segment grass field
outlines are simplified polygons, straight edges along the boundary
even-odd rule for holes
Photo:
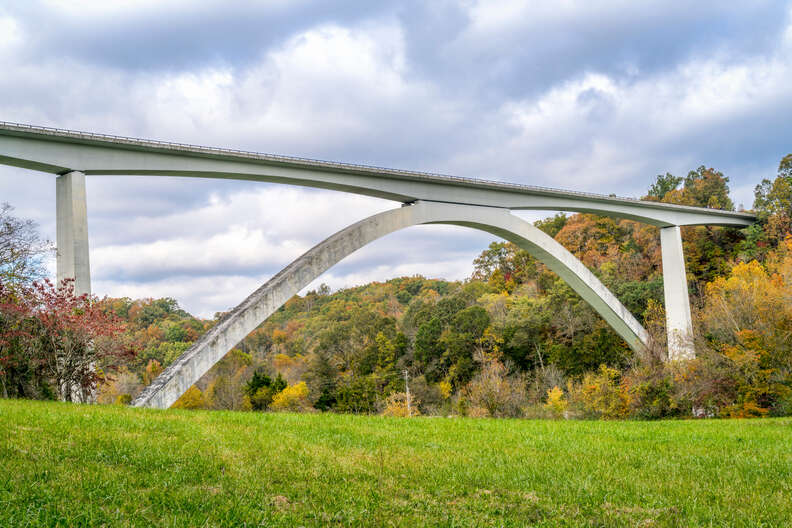
[[[137,410],[127,408],[0,400],[0,527],[13,526],[497,526],[792,526],[792,420],[625,422],[568,422],[435,418],[409,419],[345,416]]]

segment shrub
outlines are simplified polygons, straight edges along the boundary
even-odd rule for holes
[[[299,412],[309,412],[314,410],[308,397],[309,391],[305,382],[300,382],[296,384],[288,386],[275,396],[270,406],[271,409],[276,411]]]
[[[260,371],[255,371],[252,377],[244,387],[243,390],[249,401],[250,405],[253,410],[266,410],[270,405],[275,395],[287,387],[287,383],[279,373],[274,380],[264,373]]]
[[[598,371],[594,373],[587,373],[580,384],[570,384],[570,394],[571,398],[586,417],[609,419],[618,419],[627,417],[629,413],[628,399],[619,382],[620,373],[617,369],[601,365]]]
[[[553,417],[560,418],[564,416],[568,406],[568,402],[565,397],[563,391],[560,387],[556,386],[547,391],[547,401],[544,405],[545,409],[550,412]]]
[[[206,401],[204,395],[201,390],[194,386],[191,386],[172,406],[172,408],[179,409],[201,409],[206,407]]]
[[[385,416],[407,417],[418,416],[421,414],[419,410],[419,402],[412,396],[409,397],[409,409],[408,406],[408,395],[403,392],[397,392],[388,396],[385,402],[385,408],[381,414]]]
[[[622,379],[621,389],[626,395],[630,416],[642,419],[659,419],[673,416],[679,414],[679,406],[675,398],[675,386],[670,376],[661,365],[640,367],[630,370]]]

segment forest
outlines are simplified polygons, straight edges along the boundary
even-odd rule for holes
[[[696,359],[665,362],[665,318],[658,228],[632,221],[584,214],[559,214],[535,223],[584,262],[651,333],[652,346],[637,354],[564,282],[524,251],[507,242],[494,242],[473,261],[471,277],[461,282],[406,276],[332,292],[326,286],[294,297],[232,350],[177,401],[175,408],[354,413],[401,416],[440,415],[543,418],[634,419],[789,416],[792,409],[792,153],[781,160],[777,174],[756,185],[753,209],[760,221],[748,228],[683,227],[683,239],[694,320]],[[16,218],[7,204],[0,213],[0,396],[15,398],[83,400],[94,394],[100,404],[126,404],[221,317],[201,321],[180,308],[176,300],[76,297],[42,278],[41,261],[50,249],[39,237],[34,224]],[[684,176],[658,175],[642,199],[695,206],[734,210],[726,175],[704,165]]]

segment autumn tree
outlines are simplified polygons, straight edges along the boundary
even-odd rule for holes
[[[657,175],[654,183],[650,187],[648,193],[643,199],[653,201],[661,201],[670,192],[676,190],[683,180],[683,177],[677,177],[667,172],[665,175]]]
[[[273,400],[274,396],[287,387],[287,383],[280,374],[274,379],[273,379],[261,370],[257,370],[253,374],[252,378],[244,385],[243,391],[249,399],[253,410],[262,411],[268,409]]]
[[[202,409],[206,407],[207,403],[203,394],[202,391],[193,385],[182,395],[177,400],[171,407],[175,409],[184,409],[189,410]]]
[[[734,205],[729,196],[728,177],[713,168],[708,168],[703,165],[694,170],[690,171],[683,181],[682,189],[673,188],[665,193],[661,200],[667,203],[675,203],[693,206],[729,210],[734,210]],[[677,179],[668,173],[662,181],[658,179],[659,188],[653,188],[657,192]]]
[[[525,379],[517,373],[510,374],[508,369],[496,355],[479,350],[475,353],[475,358],[480,367],[479,371],[464,388],[463,395],[469,407],[469,412],[474,416],[513,417],[521,415],[522,406],[526,403]]]
[[[107,372],[112,372],[134,353],[118,338],[124,330],[123,324],[98,298],[87,295],[75,296],[72,280],[64,281],[58,289],[46,280],[29,286],[19,285],[12,290],[0,283],[0,345],[3,349],[0,355],[6,392],[9,384],[9,372],[19,374],[20,364],[26,375],[35,377],[38,387],[48,386],[50,393],[65,401],[87,401]],[[14,365],[14,372],[7,366]]]
[[[758,237],[763,242],[768,242],[776,245],[792,232],[792,154],[788,154],[780,162],[777,175],[774,180],[764,179],[755,189],[754,209],[764,227],[765,241]]]
[[[305,381],[287,387],[274,396],[271,406],[272,410],[283,412],[308,412],[315,411],[308,397],[309,391]]]
[[[736,264],[728,277],[721,277],[707,285],[704,308],[701,315],[708,345],[722,355],[723,366],[732,380],[735,400],[731,405],[719,411],[736,416],[759,416],[770,413],[782,415],[792,411],[792,241],[788,241],[769,262],[768,269],[756,261]]]
[[[211,380],[205,392],[205,396],[208,405],[215,409],[222,410],[239,410],[245,408],[246,401],[244,391],[245,381],[250,374],[251,356],[234,347],[225,357],[210,369],[209,376]]]

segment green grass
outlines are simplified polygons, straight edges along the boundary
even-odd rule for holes
[[[0,400],[0,527],[13,526],[497,526],[790,526],[792,522],[792,419],[744,421],[583,422],[425,418],[415,419],[345,416],[136,410],[127,408]]]

